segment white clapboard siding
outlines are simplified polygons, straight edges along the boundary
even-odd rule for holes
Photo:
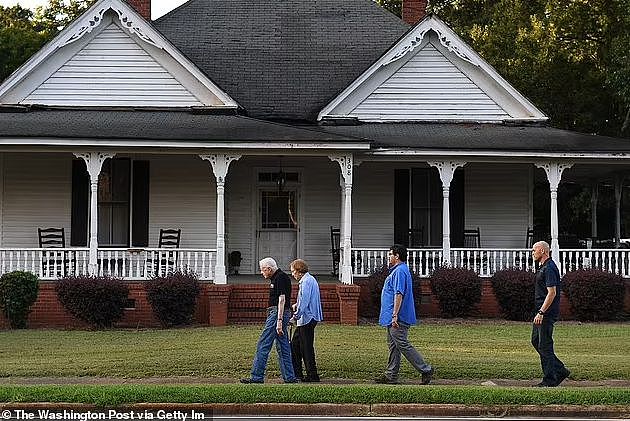
[[[353,247],[388,247],[393,243],[394,221],[394,192],[393,188],[394,172],[394,166],[390,163],[377,163],[365,162],[355,168],[353,186],[353,231],[352,235]]]
[[[441,120],[499,121],[509,117],[508,113],[504,110],[429,42],[425,47],[416,54],[396,72],[379,86],[350,113],[364,120],[398,121]]]
[[[194,156],[175,156],[155,157],[150,160],[150,183],[149,246],[157,247],[160,228],[182,229],[180,248],[216,248],[216,184],[211,172],[209,163]]]
[[[495,248],[520,248],[525,247],[526,232],[528,226],[530,205],[529,200],[528,178],[530,173],[528,165],[522,164],[495,164],[491,165],[470,163],[464,167],[465,175],[465,205],[466,211],[465,222],[467,228],[473,228],[480,227],[482,247]]]
[[[42,84],[29,94],[23,102],[52,105],[97,106],[198,106],[203,104],[161,65],[116,24],[112,23],[55,72]]]
[[[4,153],[4,190],[2,220],[2,247],[38,247],[37,227],[61,227],[65,228],[66,246],[70,246],[72,154],[22,153]]]

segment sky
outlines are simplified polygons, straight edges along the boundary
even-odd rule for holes
[[[187,1],[188,0],[152,0],[152,19],[156,19],[166,13]],[[44,5],[49,2],[46,0],[0,0],[0,6],[12,6],[19,4],[25,8],[35,9],[35,7]]]

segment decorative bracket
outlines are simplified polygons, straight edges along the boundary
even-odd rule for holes
[[[130,15],[119,6],[117,8],[115,2],[108,2],[103,4],[103,7],[97,9],[93,15],[89,19],[86,15],[87,22],[71,34],[69,36],[61,45],[61,47],[73,43],[92,31],[102,23],[104,14],[108,11],[111,10],[117,13],[119,20],[123,27],[128,30],[131,34],[135,34],[144,41],[158,48],[163,48],[147,35],[143,31]]]
[[[535,163],[536,167],[544,169],[547,175],[548,182],[549,182],[551,191],[557,191],[558,187],[560,183],[563,171],[573,166],[572,162],[565,161],[563,162],[549,162]]]
[[[456,169],[464,166],[467,162],[459,161],[429,161],[427,164],[438,169],[441,181],[442,181],[443,189],[449,189]]]
[[[353,179],[353,167],[354,163],[352,153],[347,155],[330,155],[329,159],[338,163],[340,167],[343,179],[346,186],[351,186]]]
[[[213,172],[216,178],[218,184],[224,183],[227,175],[230,164],[234,161],[240,159],[242,155],[238,154],[213,154],[209,155],[199,155],[201,159],[206,160],[210,162],[212,166]]]
[[[480,65],[479,61],[473,57],[469,57],[464,51],[458,40],[452,39],[446,34],[436,28],[430,27],[424,29],[416,36],[408,39],[404,44],[398,46],[397,50],[392,57],[383,62],[381,66],[385,66],[400,59],[421,45],[426,34],[431,30],[435,32],[441,45],[442,45],[450,52],[454,53],[463,60],[468,62],[476,66]]]
[[[98,177],[101,171],[104,161],[115,156],[115,153],[89,152],[82,152],[78,153],[73,153],[76,157],[84,160],[89,174],[91,182],[94,183],[98,181]]]

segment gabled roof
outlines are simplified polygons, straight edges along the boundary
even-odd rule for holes
[[[543,121],[548,118],[504,79],[470,47],[442,21],[434,15],[430,15],[421,21],[319,113],[318,119],[355,117],[362,121],[384,122],[399,121],[451,121],[498,122],[510,120]]]
[[[0,85],[0,104],[41,104],[57,106],[145,106],[237,108],[238,104],[216,85],[175,47],[123,0],[100,0],[73,22]]]
[[[386,51],[398,39],[407,31],[409,26],[371,0],[191,0],[154,22],[154,26],[159,30],[214,81],[233,97],[253,117],[270,119],[315,120],[319,111]]]

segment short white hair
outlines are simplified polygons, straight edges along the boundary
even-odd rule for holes
[[[271,268],[274,272],[278,269],[277,263],[274,259],[270,257],[266,257],[259,261],[259,266],[260,268],[267,267]]]
[[[550,249],[550,248],[549,244],[545,241],[539,241],[535,243],[533,247],[538,246],[542,248],[544,253],[549,253]]]

